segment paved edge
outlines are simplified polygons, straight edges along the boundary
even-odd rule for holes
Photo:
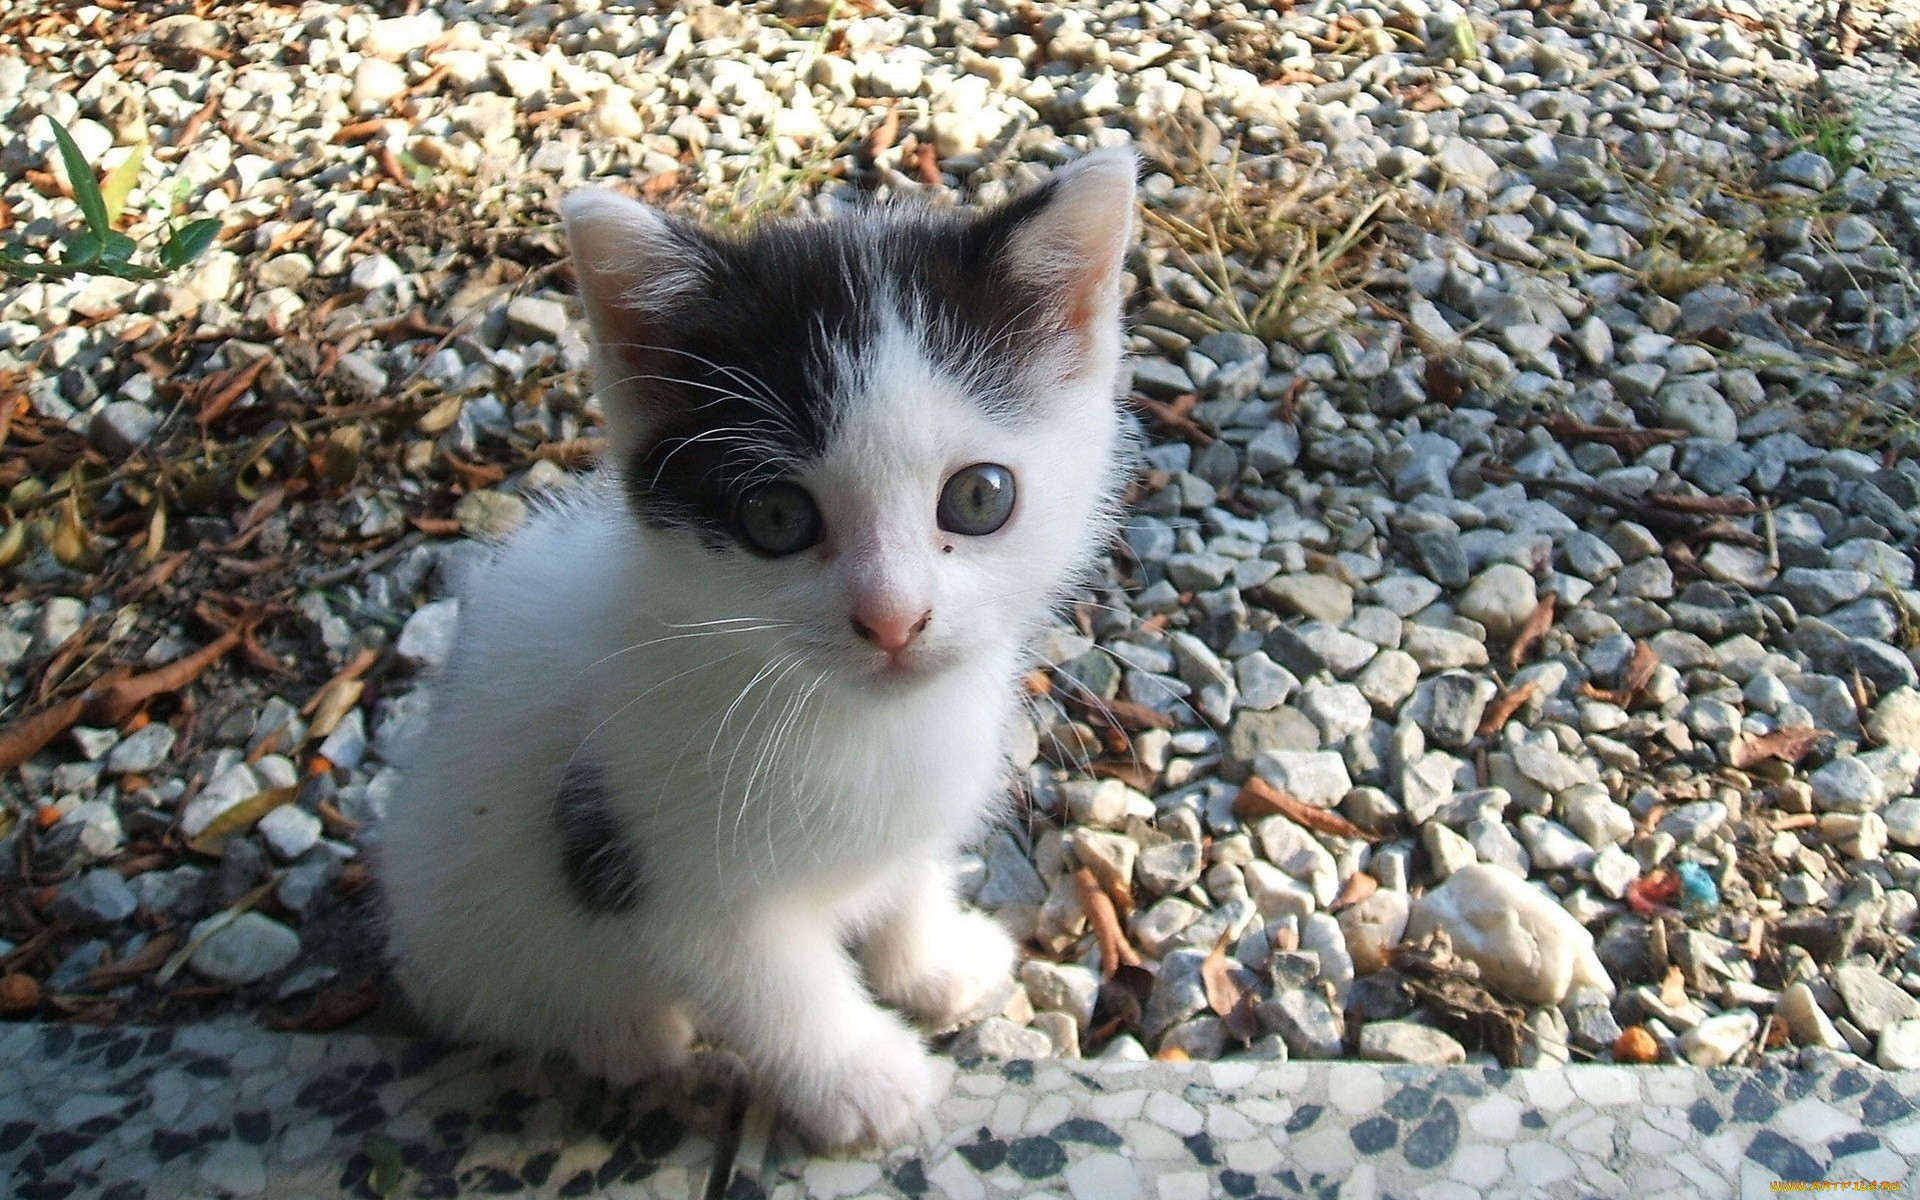
[[[323,1197],[583,1196],[776,1198],[1070,1196],[1077,1200],[1273,1195],[1469,1197],[1507,1192],[1548,1197],[1770,1195],[1774,1181],[1920,1183],[1920,1072],[1885,1072],[1832,1055],[1803,1071],[1594,1066],[1518,1071],[1472,1066],[1433,1068],[1346,1062],[1137,1063],[1057,1061],[960,1064],[938,1059],[943,1095],[910,1145],[840,1160],[808,1156],[762,1104],[749,1104],[727,1059],[706,1057],[694,1081],[615,1092],[568,1069],[489,1049],[386,1036],[276,1034],[234,1021],[177,1027],[88,1029],[39,1023],[0,1026],[0,1193],[29,1200],[198,1196]]]

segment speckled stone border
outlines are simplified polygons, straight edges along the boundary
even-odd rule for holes
[[[494,1051],[392,1037],[279,1035],[234,1022],[176,1028],[91,1030],[33,1024],[0,1026],[0,1195],[35,1200],[207,1197],[623,1197],[681,1200],[1051,1197],[1075,1200],[1199,1200],[1203,1197],[1462,1200],[1505,1197],[1760,1197],[1778,1181],[1920,1184],[1920,1075],[1841,1066],[1805,1071],[1580,1066],[1561,1070],[1433,1069],[1353,1063],[941,1063],[943,1095],[911,1146],[851,1160],[809,1158],[713,1059],[698,1084],[614,1092],[573,1072]]]

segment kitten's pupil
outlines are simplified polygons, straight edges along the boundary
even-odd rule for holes
[[[737,520],[742,539],[749,548],[768,556],[781,557],[807,548],[819,542],[824,524],[811,494],[799,485],[788,481],[779,481],[750,492],[740,503]]]
[[[953,475],[943,488],[937,512],[939,525],[944,530],[969,536],[982,536],[993,533],[1006,524],[1013,510],[1015,495],[1014,477],[1008,469],[997,464],[979,463],[964,468]]]

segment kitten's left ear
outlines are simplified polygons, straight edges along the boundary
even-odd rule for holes
[[[1071,356],[1079,366],[1108,356],[1117,359],[1122,270],[1127,250],[1133,240],[1137,157],[1130,148],[1095,151],[1062,168],[1038,188],[984,219],[990,223],[998,219],[1014,221],[1001,250],[1003,267],[1018,282],[1043,290],[1053,298],[1051,332],[1066,339]]]

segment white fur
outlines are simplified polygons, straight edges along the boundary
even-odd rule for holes
[[[1030,638],[1110,535],[1114,469],[1127,434],[1116,403],[1118,249],[1100,267],[1104,316],[1086,369],[1035,402],[1026,428],[999,426],[923,354],[903,313],[875,345],[851,348],[861,381],[833,447],[796,476],[815,494],[829,531],[823,549],[772,561],[702,549],[692,537],[644,528],[629,512],[612,472],[531,519],[468,590],[455,664],[437,689],[435,718],[386,820],[381,848],[399,977],[430,1021],[457,1033],[565,1055],[619,1082],[677,1064],[697,1033],[737,1051],[809,1139],[831,1149],[900,1138],[929,1097],[930,1078],[919,1036],[875,997],[933,1025],[964,1015],[1007,977],[1014,949],[996,925],[956,905],[948,860],[994,818]],[[551,813],[559,774],[575,758],[597,765],[636,845],[647,891],[631,914],[584,916],[564,885]],[[977,539],[941,533],[934,520],[940,485],[955,469],[984,460],[1013,469],[1017,509],[1002,532]],[[933,613],[900,674],[851,625],[854,597],[877,595]],[[1123,203],[1089,215],[1126,225],[1131,189]]]

